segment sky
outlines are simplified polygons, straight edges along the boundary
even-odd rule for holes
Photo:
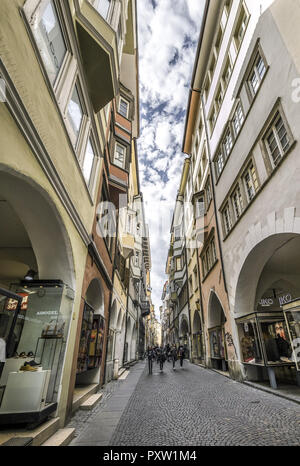
[[[138,143],[140,183],[145,205],[146,221],[149,225],[152,267],[151,273],[152,300],[155,307],[155,312],[158,318],[163,286],[167,279],[165,268],[170,238],[170,229],[175,201],[180,180],[183,162],[186,156],[181,152],[183,137],[186,111],[191,80],[204,6],[204,0],[138,0],[139,56],[141,131]]]

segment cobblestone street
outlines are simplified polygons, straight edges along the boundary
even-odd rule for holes
[[[300,433],[299,429],[300,407],[295,403],[237,382],[211,371],[185,361],[183,369],[179,367],[179,362],[174,372],[171,363],[166,362],[163,373],[159,371],[159,366],[155,363],[153,367],[153,375],[149,375],[144,363],[140,363],[133,367],[124,382],[118,382],[114,389],[107,398],[110,402],[110,408],[105,401],[93,411],[88,419],[86,415],[81,422],[79,414],[76,420],[77,437],[71,445],[79,445],[150,446],[173,446],[177,445],[192,446],[218,445],[225,446],[235,445],[272,446],[299,445]],[[120,417],[115,423],[109,419],[109,408],[116,414],[120,411]],[[110,431],[103,441],[103,429]],[[121,408],[120,400],[125,400],[124,408]]]

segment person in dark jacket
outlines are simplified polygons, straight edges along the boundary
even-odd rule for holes
[[[160,349],[158,349],[158,361],[160,365],[160,369],[161,371],[163,370],[163,366],[166,359],[165,353],[162,348]]]
[[[185,355],[185,350],[183,346],[181,345],[180,345],[178,353],[179,353],[180,364],[181,368],[183,366],[183,362]]]
[[[152,347],[148,347],[147,353],[148,363],[149,371],[149,375],[152,374],[152,370],[153,364],[154,353],[152,349]]]
[[[176,345],[173,345],[172,349],[171,350],[171,357],[173,365],[173,369],[175,369],[175,365],[177,360],[177,350]]]

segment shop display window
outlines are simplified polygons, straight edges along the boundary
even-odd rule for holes
[[[259,340],[256,321],[254,319],[248,321],[242,322],[238,324],[238,331],[243,361],[244,363],[253,364],[263,364],[263,360],[260,342]]]
[[[86,303],[85,304],[83,314],[78,356],[77,365],[77,375],[88,370],[100,367],[102,359],[104,335],[104,318],[98,314],[94,314],[94,310]]]
[[[263,341],[266,358],[267,365],[282,363],[289,363],[293,362],[291,345],[289,339],[287,328],[285,322],[282,320],[278,321],[260,322]]]
[[[286,323],[289,331],[290,341],[292,342],[293,358],[295,360],[298,372],[300,369],[300,308],[291,309],[285,312]]]
[[[17,307],[17,301],[9,297],[0,301],[0,336],[6,342],[5,355],[5,363],[1,374],[0,383],[2,390],[2,397],[0,413],[38,411],[50,403],[56,402],[58,394],[67,339],[73,303],[73,292],[65,285],[58,281],[46,282],[39,281],[28,284],[12,286],[14,293],[22,297],[21,305]]]
[[[226,359],[226,353],[224,339],[224,331],[223,327],[219,327],[209,331],[210,344],[211,358],[220,359]]]

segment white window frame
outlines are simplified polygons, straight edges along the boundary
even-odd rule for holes
[[[265,75],[267,70],[267,66],[263,57],[259,50],[257,52],[255,58],[254,63],[248,76],[248,80],[247,80],[250,91],[252,98],[257,94],[261,85],[261,83]],[[259,71],[257,64],[259,60],[263,63],[263,72],[262,75]],[[252,77],[255,77],[256,86],[253,85]]]
[[[235,188],[231,196],[232,203],[233,207],[233,210],[235,215],[235,219],[238,220],[241,216],[244,210],[244,206],[240,184],[238,183]]]
[[[233,131],[236,139],[240,131],[245,118],[241,102],[239,102],[236,107],[233,116],[232,121]]]
[[[253,199],[255,196],[257,192],[259,187],[257,175],[255,167],[253,162],[251,162],[248,166],[243,175],[243,180],[247,197],[248,202],[250,203]],[[257,179],[254,179],[253,175],[253,171],[255,174],[255,178]],[[248,177],[249,182],[248,184],[247,178]]]
[[[126,164],[127,150],[126,146],[125,146],[117,141],[115,141],[114,153],[113,164],[122,169],[125,169]],[[118,163],[118,159],[117,159],[116,158],[117,150],[117,146],[120,146],[123,150],[124,148],[124,157],[122,165]],[[116,164],[116,159],[117,161],[117,163]]]
[[[232,227],[231,213],[230,210],[229,203],[227,203],[222,212],[223,219],[224,229],[226,235],[231,231]]]
[[[119,100],[118,113],[121,115],[125,118],[128,119],[129,109],[130,104],[129,103],[125,98],[121,97],[120,98]],[[124,115],[121,111],[121,104],[123,101],[126,105],[127,106],[126,111],[126,115]]]
[[[275,115],[269,128],[264,138],[264,142],[271,162],[273,169],[275,168],[283,157],[290,147],[292,142],[290,136],[285,120],[282,115],[280,111],[278,110]],[[276,127],[276,124],[279,119],[281,119],[283,126],[285,130],[285,136],[288,140],[287,145],[283,147]],[[272,134],[275,141],[277,149],[279,149],[279,158],[278,156],[275,162],[269,144],[268,139]]]

